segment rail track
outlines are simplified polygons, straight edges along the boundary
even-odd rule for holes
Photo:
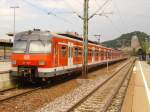
[[[96,85],[96,87],[93,86],[94,89],[90,89],[93,87],[89,87],[90,91],[86,92],[89,94],[84,94],[84,93],[80,87],[80,91],[82,92],[70,93],[72,94],[59,99],[39,110],[37,111],[43,112],[47,112],[51,110],[51,111],[56,112],[94,112],[103,112],[107,111],[109,112],[111,111],[111,107],[113,104],[112,102],[116,100],[113,100],[116,95],[117,97],[119,91],[123,85],[126,78],[129,79],[130,74],[134,65],[135,59],[131,59],[130,61],[125,64],[120,68],[113,74],[108,78],[107,79],[102,81],[100,84]],[[121,102],[120,105],[122,104]],[[126,86],[127,88],[127,85]],[[64,103],[61,103],[62,102]]]
[[[22,89],[12,88],[10,89],[5,91],[1,91],[0,94],[0,103],[5,102],[3,101],[7,101],[14,98],[24,95],[29,94],[33,92],[42,88],[43,87],[37,87],[35,88]]]
[[[115,99],[113,100],[114,97],[117,96],[119,90],[121,89],[122,85],[126,79],[127,75],[128,77],[129,72],[131,73],[133,66],[133,61],[130,65],[130,63],[126,64],[123,68],[118,71],[102,85],[101,85],[91,92],[91,93],[78,103],[66,111],[69,112],[104,112],[106,111],[111,112],[113,108],[110,107],[116,107],[114,106],[115,102]],[[116,111],[120,109],[116,109],[116,110]],[[115,112],[115,111],[114,109],[113,112]],[[121,105],[121,102],[120,103]]]
[[[8,101],[9,100],[23,95],[30,94],[30,93],[43,88],[49,86],[47,85],[45,86],[44,86],[33,88],[19,89],[15,87],[9,88],[11,89],[1,90],[0,93],[0,103],[5,102],[3,101]]]

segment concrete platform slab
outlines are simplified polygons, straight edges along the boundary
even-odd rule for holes
[[[5,73],[5,72],[10,70],[11,68],[11,63],[9,62],[0,62],[0,92],[2,90],[11,88],[15,86],[12,81],[13,80],[15,80],[11,78],[9,73]]]
[[[125,99],[123,105],[121,112],[150,112],[149,94],[149,92],[148,94],[149,89],[150,88],[146,89],[146,84],[149,88],[150,86],[150,66],[145,62],[141,62],[137,61],[131,78]]]
[[[11,62],[0,62],[0,72],[5,71],[7,71],[11,69]]]

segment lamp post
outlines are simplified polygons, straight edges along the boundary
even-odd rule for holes
[[[147,62],[147,46],[148,38],[145,38],[145,44],[146,48],[145,48],[146,60]]]
[[[12,8],[14,12],[14,18],[13,31],[13,36],[15,36],[16,30],[16,9],[20,7],[18,6],[12,6],[9,8]]]

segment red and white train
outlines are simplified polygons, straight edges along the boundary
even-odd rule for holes
[[[82,38],[77,37],[73,35],[67,34],[58,34],[52,33],[48,31],[41,31],[36,29],[31,31],[27,31],[16,34],[14,42],[13,51],[11,59],[12,63],[12,67],[11,74],[12,76],[21,77],[32,80],[37,79],[42,79],[44,80],[50,77],[52,77],[63,74],[79,70],[83,69],[82,68],[82,60],[83,62],[82,53],[83,49]],[[123,52],[122,51],[109,48],[99,45],[89,40],[88,45],[88,66],[91,67],[106,63],[107,61],[112,62],[120,60],[126,58]]]

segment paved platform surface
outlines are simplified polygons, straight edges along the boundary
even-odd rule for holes
[[[125,98],[121,112],[150,112],[150,65],[149,65],[145,62],[141,61],[137,61],[135,65],[131,79],[129,85],[126,96],[125,97]]]
[[[11,62],[0,62],[0,72],[5,71],[7,71],[11,69]]]
[[[8,89],[15,86],[12,84],[12,80],[14,80],[10,77],[9,73],[5,72],[8,71],[11,69],[11,62],[0,62],[0,91],[6,89]]]

